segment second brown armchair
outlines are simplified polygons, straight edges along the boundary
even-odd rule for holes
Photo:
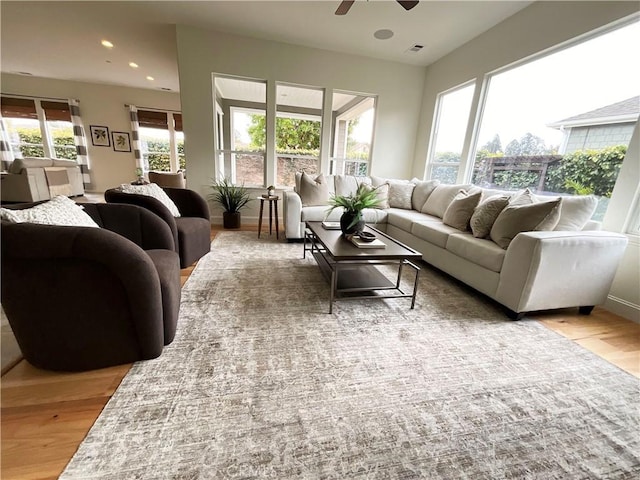
[[[125,193],[117,188],[105,191],[105,199],[107,203],[121,203],[137,205],[153,212],[165,221],[169,226],[173,235],[176,246],[176,250],[179,255],[181,268],[186,268],[192,264],[210,251],[211,235],[211,229],[209,209],[206,200],[196,192],[192,190],[179,188],[162,188],[168,197],[175,203],[180,213],[180,217],[174,217],[166,206],[158,200],[150,196],[139,194]]]

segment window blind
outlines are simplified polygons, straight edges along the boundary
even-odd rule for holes
[[[2,96],[0,100],[1,108],[1,112],[4,117],[11,118],[24,118],[37,120],[38,118],[34,100],[28,99],[9,97]]]
[[[71,122],[71,118],[70,109],[68,103],[61,102],[45,101],[41,101],[41,106],[45,112],[45,116],[47,120],[54,121],[66,121]]]
[[[138,110],[138,120],[140,127],[156,128],[169,130],[168,129],[167,113],[163,112],[143,110]]]

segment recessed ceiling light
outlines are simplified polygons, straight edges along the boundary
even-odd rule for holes
[[[154,79],[154,77],[150,76],[146,76],[146,79],[150,81],[153,81]]]
[[[102,40],[101,43],[104,47],[109,48],[113,48],[114,46],[115,45],[111,42],[107,40]]]
[[[389,39],[393,37],[394,33],[392,30],[386,29],[381,29],[374,32],[374,37],[377,39],[384,40]]]
[[[133,62],[129,62],[129,66],[133,68],[137,68],[140,66],[137,63]]]

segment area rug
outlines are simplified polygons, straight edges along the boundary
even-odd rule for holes
[[[639,380],[532,320],[510,321],[495,304],[424,264],[414,311],[408,299],[340,301],[328,315],[328,288],[313,259],[302,259],[302,244],[290,244],[249,232],[223,232],[214,240],[211,253],[201,259],[184,288],[177,337],[158,359],[134,364],[60,478],[67,479],[609,479],[637,478],[640,473]]]

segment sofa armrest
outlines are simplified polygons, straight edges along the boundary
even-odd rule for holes
[[[496,294],[496,300],[515,312],[523,312],[547,309],[604,304],[628,241],[627,237],[621,234],[603,231],[583,231],[579,232],[559,231],[541,231],[539,232],[523,232],[517,235],[507,249]]]
[[[301,221],[302,215],[302,204],[300,196],[295,191],[283,191],[283,217],[285,232],[285,237],[289,239],[296,239],[304,237],[304,225]]]
[[[163,187],[163,189],[167,195],[176,205],[179,211],[182,216],[203,218],[210,221],[210,216],[208,204],[204,198],[196,192],[192,190],[184,188],[179,188]]]
[[[32,168],[27,169],[23,169],[21,173],[13,173],[3,174],[0,188],[2,201],[11,202],[35,202],[49,199],[50,195],[48,186],[44,172],[44,169]]]

